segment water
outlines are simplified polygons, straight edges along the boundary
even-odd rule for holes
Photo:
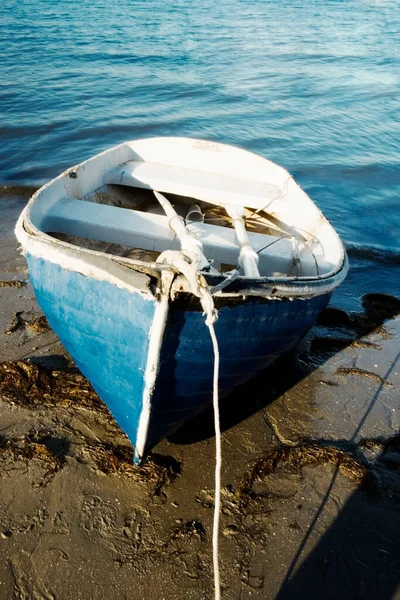
[[[227,0],[194,2],[179,0],[173,2],[126,0],[52,2],[47,0],[3,0],[0,7],[1,104],[0,151],[0,184],[37,186],[66,168],[126,139],[163,135],[193,136],[235,144],[264,155],[287,168],[326,214],[349,247],[352,272],[336,297],[338,302],[350,308],[365,291],[381,291],[400,295],[400,50],[400,6],[391,0],[311,0],[307,3],[297,0]]]

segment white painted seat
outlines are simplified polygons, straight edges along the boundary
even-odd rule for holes
[[[216,205],[235,204],[258,209],[263,207],[280,195],[281,191],[277,186],[262,182],[190,169],[161,164],[133,160],[106,171],[102,175],[101,184],[117,184],[154,190],[167,193],[171,193],[209,202]]]
[[[44,218],[39,228],[46,232],[56,232],[117,244],[159,252],[169,249],[180,249],[180,242],[169,226],[169,221],[166,216],[73,199],[64,198],[53,205]],[[239,256],[239,251],[235,231],[229,228],[203,223],[192,223],[188,227],[202,243],[206,257],[213,260],[216,267],[223,263],[237,265]],[[269,249],[260,253],[260,274],[276,272],[285,273],[291,268],[293,260],[292,246],[289,239],[282,238]],[[279,238],[256,233],[248,233],[252,248],[257,251]]]

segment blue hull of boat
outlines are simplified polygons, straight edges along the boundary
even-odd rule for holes
[[[38,301],[50,324],[81,371],[89,380],[131,441],[135,446],[141,411],[150,332],[156,306],[156,299],[147,299],[140,294],[121,289],[111,283],[94,279],[62,268],[56,264],[28,255],[29,273]],[[315,323],[320,312],[328,304],[330,293],[322,296],[301,300],[266,300],[254,298],[219,308],[219,316],[215,328],[219,342],[221,359],[220,378],[220,396],[225,395],[239,384],[244,382],[293,347]],[[149,429],[145,448],[147,452],[160,440],[177,430],[183,423],[201,412],[211,401],[213,366],[213,354],[210,336],[200,309],[186,308],[182,302],[171,304],[160,357],[160,369],[152,398]]]
[[[267,300],[252,298],[232,306],[219,308],[215,329],[219,343],[220,361],[219,394],[221,398],[262,370],[269,366],[282,355],[294,347],[315,323],[320,313],[329,302],[330,294],[309,299],[301,300]],[[201,311],[185,310],[171,306],[167,334],[164,341],[158,383],[152,401],[152,414],[149,430],[149,446],[178,429],[180,425],[202,411],[211,402],[214,362],[213,350],[210,335]]]
[[[146,367],[149,338],[149,330],[152,323],[156,303],[144,299],[139,294],[135,294],[104,281],[96,280],[62,268],[56,264],[27,255],[29,274],[39,304],[46,316],[49,323],[80,370],[91,383],[98,394],[107,405],[118,423],[132,442],[136,442],[137,429],[142,407],[142,397],[144,385],[143,375]]]

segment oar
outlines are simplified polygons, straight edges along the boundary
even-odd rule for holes
[[[235,230],[240,249],[239,260],[239,265],[244,269],[245,276],[259,279],[260,275],[258,268],[259,256],[253,249],[250,243],[243,219],[244,207],[236,205],[225,205],[225,209],[229,216],[231,217]]]
[[[182,218],[177,213],[167,198],[157,191],[153,190],[156,197],[163,209],[166,215],[169,219],[169,224],[171,228],[177,235],[181,243],[181,247],[183,251],[193,252],[197,257],[199,261],[199,270],[209,269],[210,265],[203,253],[203,248],[202,244],[187,228]]]

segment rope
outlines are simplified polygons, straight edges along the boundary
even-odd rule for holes
[[[215,436],[216,444],[215,486],[215,501],[213,523],[213,538],[212,542],[213,552],[213,566],[214,578],[215,600],[220,600],[220,584],[219,561],[219,547],[218,538],[219,530],[220,508],[221,472],[222,462],[221,439],[219,408],[218,381],[219,373],[219,351],[217,339],[214,328],[213,323],[208,324],[213,345],[214,355],[213,399]]]
[[[205,323],[209,329],[213,347],[214,359],[213,390],[214,425],[215,429],[216,451],[215,482],[215,500],[213,522],[213,535],[212,539],[214,586],[215,600],[220,600],[219,546],[218,542],[220,513],[221,468],[222,464],[221,437],[219,409],[219,392],[218,387],[220,358],[217,338],[215,332],[214,325],[219,315],[215,308],[212,294],[222,289],[238,276],[238,271],[233,271],[222,283],[210,289],[206,284],[198,269],[200,263],[194,253],[175,251],[164,251],[156,261],[163,264],[167,263],[179,270],[188,280],[193,294],[199,297],[206,318]]]
[[[233,270],[225,273],[226,277],[223,281],[218,284],[214,286],[209,288],[211,294],[214,295],[220,291],[221,291],[231,283],[236,280],[239,276],[239,270],[237,269],[233,269]]]
[[[220,600],[220,584],[219,561],[219,546],[218,539],[219,531],[220,509],[221,471],[222,462],[221,437],[219,407],[219,391],[218,387],[220,358],[217,338],[215,333],[214,324],[218,316],[210,290],[207,288],[201,288],[201,302],[206,318],[205,322],[209,330],[213,346],[214,358],[213,391],[214,424],[215,432],[216,455],[215,474],[215,497],[213,523],[213,536],[212,540],[214,584],[215,600]]]

